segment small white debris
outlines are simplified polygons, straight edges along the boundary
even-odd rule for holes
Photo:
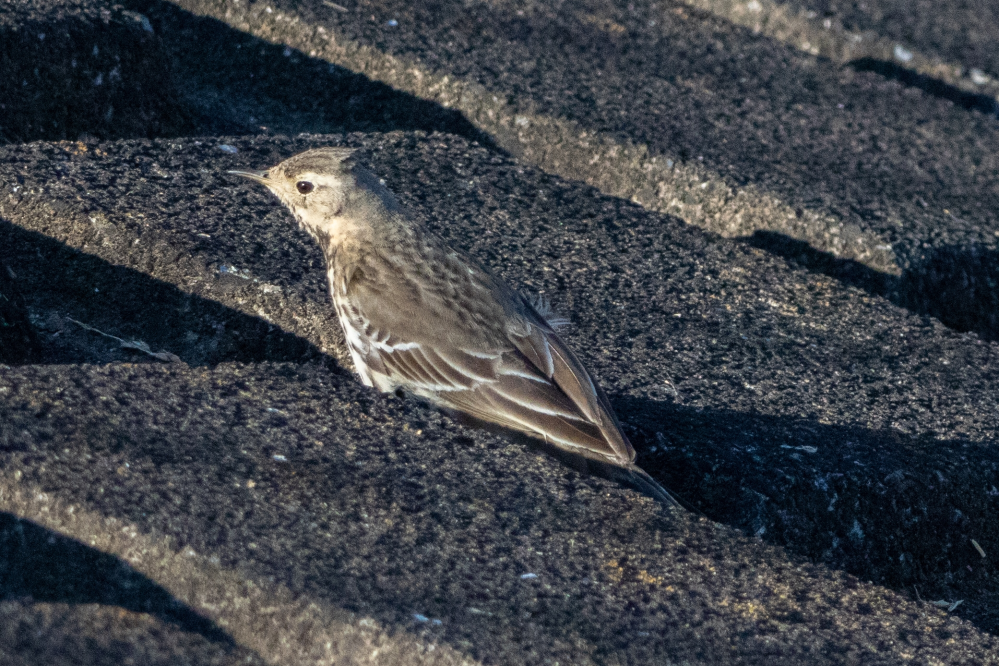
[[[238,153],[238,149],[232,145],[223,144],[218,147],[222,151],[230,154],[234,154]]]
[[[952,602],[945,600],[937,600],[928,602],[933,605],[942,608],[947,608],[948,612],[952,612],[954,610],[963,603],[964,600],[960,600]]]
[[[976,68],[970,69],[969,75],[971,79],[974,84],[979,86],[984,85],[989,82],[989,77],[981,70]]]
[[[971,543],[976,550],[983,559],[986,558],[986,554],[984,550],[980,545],[975,539],[971,539]]]
[[[287,462],[287,458],[283,455],[279,454],[274,454],[272,457],[275,461],[280,462]]]
[[[908,62],[912,60],[914,56],[912,52],[904,48],[903,46],[896,44],[893,52],[896,59],[902,62]]]
[[[440,619],[430,618],[424,615],[418,613],[414,613],[413,618],[417,621],[423,623],[429,623],[438,627],[444,623]]]
[[[118,342],[121,348],[137,350],[161,361],[172,363],[181,362],[181,358],[167,351],[153,352],[146,342],[135,340],[126,340],[107,333],[71,318],[67,317],[67,320],[74,323],[87,330]]]
[[[538,575],[534,573],[525,573],[520,576],[520,579],[525,580],[537,579]]]
[[[781,445],[781,449],[788,449],[799,450],[808,453],[813,454],[817,452],[817,447],[805,445],[799,446]]]
[[[387,23],[387,25],[391,27],[395,27],[398,26],[398,21],[395,19],[390,19]]]
[[[248,280],[252,279],[247,269],[238,269],[237,267],[223,264],[219,266],[219,273],[233,275],[242,279]]]
[[[762,11],[762,5],[756,0],[752,0],[746,4],[746,8],[749,12],[758,13]]]
[[[521,115],[515,116],[515,125],[522,127],[527,127],[530,123],[529,119],[525,116]]]

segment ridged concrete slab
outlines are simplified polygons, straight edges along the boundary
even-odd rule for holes
[[[999,552],[995,456],[997,347],[768,256],[588,188],[539,173],[451,135],[384,135],[230,138],[13,146],[2,151],[3,215],[15,266],[49,352],[64,362],[142,360],[143,365],[6,369],[6,466],[46,493],[170,537],[313,599],[405,629],[419,614],[442,641],[474,659],[532,664],[555,651],[571,663],[612,659],[718,661],[730,649],[752,664],[767,659],[767,625],[787,639],[787,663],[870,644],[888,663],[906,649],[869,637],[865,613],[889,623],[872,599],[889,600],[891,641],[937,612],[877,585],[860,584],[867,601],[843,611],[803,592],[850,584],[839,568],[907,592],[916,584],[924,598],[966,601],[954,610],[992,628],[993,565],[976,551]],[[312,145],[357,145],[394,190],[439,232],[526,290],[543,293],[576,323],[568,337],[608,389],[647,470],[727,527],[667,514],[633,492],[564,469],[518,442],[455,425],[427,407],[371,394],[335,366],[341,344],[329,313],[318,251],[268,195],[223,175],[228,168],[266,165]],[[955,619],[947,639],[916,646],[941,659],[988,657],[992,639]],[[66,321],[67,314],[88,326],[181,358],[169,365]],[[520,598],[523,573],[563,581],[542,595]],[[691,538],[711,575],[735,576],[716,584],[684,567]],[[782,568],[742,591],[743,560]],[[818,568],[740,535],[732,526],[811,558]],[[576,598],[599,573],[610,578],[604,593]],[[794,608],[756,607],[783,586],[773,603],[797,597]],[[631,575],[643,591],[610,591]],[[312,546],[312,524],[324,525],[322,548]],[[380,526],[372,542],[359,537],[372,523]],[[309,365],[259,365],[269,359]],[[570,544],[598,544],[582,554]],[[490,621],[512,628],[495,635]],[[259,499],[248,484],[269,489]]]
[[[752,236],[752,242],[944,320],[958,328],[996,337],[994,270],[997,237],[999,126],[995,114],[964,107],[930,85],[915,84],[815,56],[682,4],[629,3],[627,8],[605,3],[560,4],[498,3],[413,4],[234,3],[211,0],[183,0],[178,6],[214,20],[205,22],[177,19],[174,5],[146,1],[134,5],[168,27],[207,35],[219,29],[216,20],[286,49],[287,64],[310,59],[333,63],[419,97],[460,111],[500,146],[550,172],[577,179],[728,236]],[[241,46],[230,40],[204,47],[223,62]],[[962,283],[956,313],[950,320],[951,283]],[[294,91],[290,103],[311,95]]]
[[[76,139],[82,134],[107,137],[129,137],[173,134],[192,131],[193,124],[173,85],[170,60],[147,17],[117,5],[89,0],[46,0],[27,2],[5,2],[0,8],[0,142],[25,141],[46,138]]]
[[[165,54],[171,68],[141,70],[169,95],[152,101],[122,83],[130,103],[161,113],[173,103],[201,138],[117,143],[92,138],[175,132],[142,111],[108,125],[102,114],[78,114],[79,127],[10,136],[81,139],[8,148],[0,160],[0,253],[26,303],[44,365],[1,370],[2,555],[8,563],[3,613],[36,639],[0,634],[4,657],[49,664],[62,655],[105,664],[100,647],[126,642],[134,657],[222,664],[247,658],[279,663],[648,662],[761,662],[980,663],[995,660],[996,609],[996,366],[995,131],[992,119],[921,79],[834,63],[679,4],[478,5],[194,4],[199,17],[165,2],[118,7],[92,2],[15,6],[6,23],[43,43],[71,22],[85,37],[14,50],[7,70],[56,72],[92,57],[92,39],[100,40],[101,71]],[[342,142],[363,147],[376,169],[438,230],[525,289],[546,294],[577,323],[570,335],[609,390],[649,471],[699,505],[720,527],[663,514],[630,491],[563,469],[519,442],[464,428],[419,405],[370,395],[343,371],[340,340],[324,290],[318,252],[264,193],[218,175],[228,167],[264,166],[308,146]],[[802,273],[773,255],[694,230],[651,210],[667,211],[786,257],[816,273]],[[218,134],[364,130],[365,135],[231,138]],[[87,99],[100,86],[53,92],[71,106]],[[17,127],[30,128],[63,107],[40,106]],[[581,179],[644,209],[549,174]],[[106,594],[80,585],[80,578],[110,581]],[[52,577],[35,585],[24,562]]]

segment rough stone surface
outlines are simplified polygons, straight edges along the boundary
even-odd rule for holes
[[[41,139],[75,139],[85,134],[108,138],[165,135],[191,131],[195,126],[177,100],[169,60],[147,17],[116,5],[90,0],[45,0],[41,2],[5,2],[0,8],[0,143]]]
[[[995,78],[999,78],[999,54],[994,47],[999,41],[999,8],[989,0],[963,0],[959,2],[934,2],[930,0],[883,0],[877,3],[855,2],[842,3],[831,0],[807,0],[788,3],[791,7],[840,23],[850,30],[873,31],[882,36],[923,50],[930,54],[947,59]]]
[[[946,83],[879,61],[843,66],[678,3],[630,2],[627,7],[598,3],[380,3],[339,10],[320,1],[237,4],[207,0],[181,0],[177,3],[197,17],[158,0],[135,0],[132,7],[153,17],[183,69],[204,91],[203,99],[232,98],[231,112],[215,116],[251,118],[283,131],[342,131],[386,123],[401,128],[441,129],[471,137],[484,129],[498,146],[553,173],[580,180],[729,237],[737,237],[958,328],[996,339],[994,267],[999,238],[999,194],[995,179],[999,141],[995,113],[957,102]],[[416,125],[416,106],[399,98],[371,106],[379,86],[345,85],[341,69],[324,70],[325,58],[463,114],[471,121]],[[973,286],[959,297],[955,316],[952,282]],[[323,92],[302,91],[305,87],[346,92],[329,101]],[[197,52],[189,50],[181,36],[197,35]],[[238,67],[203,67],[202,62],[226,63],[234,58]],[[247,32],[266,42],[248,50]],[[255,71],[281,86],[264,86]]]
[[[267,663],[252,652],[221,641],[214,642],[196,632],[186,632],[145,612],[136,612],[123,609],[119,603],[105,604],[78,602],[43,602],[18,599],[0,601],[0,660],[11,666],[45,665],[56,666],[114,666],[122,664],[147,664],[151,666],[168,666],[180,663],[192,663],[208,666],[235,666],[239,664],[262,666]]]
[[[40,100],[7,140],[77,138],[0,148],[0,263],[11,267],[36,339],[35,364],[0,368],[0,528],[0,608],[20,629],[0,633],[0,653],[15,663],[56,663],[72,651],[99,664],[101,651],[145,661],[316,663],[308,644],[328,621],[283,622],[289,606],[385,632],[376,640],[336,629],[325,649],[342,663],[988,663],[998,661],[999,461],[999,342],[996,335],[995,120],[866,72],[838,69],[678,5],[626,9],[601,5],[377,5],[201,3],[255,30],[278,20],[289,39],[336,30],[341,40],[432,65],[436,74],[480,80],[449,108],[436,104],[430,69],[406,71],[428,81],[425,99],[166,3],[143,2],[124,9],[98,4],[54,5],[5,7],[7,25],[86,25],[126,57],[158,52],[178,90],[179,117],[192,135],[117,141],[99,137],[177,135],[134,111],[120,127],[81,112],[75,133],[32,133],[36,118],[59,118]],[[353,379],[327,296],[319,251],[267,193],[223,174],[229,168],[265,167],[309,146],[354,145],[409,207],[442,235],[526,291],[543,294],[574,323],[567,337],[608,391],[646,470],[704,512],[706,519],[666,512],[631,490],[563,467],[520,438],[469,428],[422,404],[366,391]],[[734,241],[533,167],[502,149],[519,135],[485,135],[469,109],[501,91],[506,104],[567,117],[588,132],[646,142],[664,158],[679,151],[724,175],[728,187],[756,186],[780,203],[842,216],[847,243],[881,235],[891,240],[904,271],[892,276],[773,231]],[[540,134],[518,156],[551,165],[579,154]],[[69,40],[67,50],[31,51],[41,71],[92,52],[89,40]],[[173,555],[156,580],[136,574],[159,538]],[[185,569],[188,553],[230,572],[211,587]],[[621,164],[609,154],[586,167],[601,183],[622,180]],[[57,511],[102,517],[65,541]],[[690,202],[729,195],[690,182]],[[97,550],[123,534],[139,545]],[[275,585],[292,600],[266,601]],[[52,574],[40,586],[27,571]]]
[[[29,362],[36,359],[37,343],[35,331],[31,324],[13,272],[10,268],[0,263],[0,364],[16,364]]]
[[[40,321],[62,323],[42,330],[45,345],[61,361],[140,360],[148,363],[96,375],[9,375],[6,447],[23,480],[214,553],[253,542],[273,555],[226,560],[230,566],[277,578],[302,595],[360,587],[340,604],[391,625],[405,624],[406,608],[457,627],[443,639],[481,659],[520,662],[535,649],[485,641],[453,613],[485,602],[514,603],[498,582],[477,582],[496,593],[445,592],[463,557],[475,552],[479,566],[502,562],[521,533],[505,521],[552,510],[525,535],[528,551],[570,568],[556,576],[574,586],[608,563],[613,542],[630,561],[642,554],[638,578],[668,580],[648,567],[684,558],[637,525],[664,521],[636,495],[537,460],[523,444],[454,425],[429,408],[371,394],[334,366],[259,366],[263,360],[344,362],[338,330],[331,326],[319,251],[269,195],[225,175],[226,169],[266,165],[313,145],[356,145],[405,202],[445,237],[525,290],[542,293],[575,322],[569,338],[610,393],[647,470],[713,518],[798,554],[764,556],[793,564],[799,556],[906,592],[915,584],[927,598],[965,598],[961,608],[989,629],[995,572],[970,543],[972,538],[989,553],[999,549],[994,441],[997,347],[749,248],[689,228],[678,221],[538,172],[450,135],[397,134],[237,138],[73,144],[33,144],[4,150],[0,176],[8,184],[0,212],[21,251],[6,259],[38,289],[27,303]],[[602,630],[623,607],[614,606],[583,630],[559,612],[543,620],[629,659],[688,657],[716,662],[723,642],[750,658],[760,646],[736,638],[728,619],[717,626],[714,647],[691,647],[679,633],[651,647],[610,647],[624,628]],[[243,493],[206,497],[198,490],[263,482],[247,472],[265,464],[279,476],[266,487],[282,496],[266,523],[239,526],[238,516],[259,516],[264,509],[243,507]],[[574,489],[543,500],[553,474],[574,488],[598,488],[623,502],[595,517],[575,515],[590,503]],[[103,500],[92,472],[82,488],[68,463],[109,470],[116,484],[126,461],[135,491],[115,490]],[[183,362],[156,368],[156,359],[66,322],[67,314],[95,329],[177,355]],[[596,529],[613,530],[584,567],[570,551],[548,553],[559,542],[587,543]],[[473,535],[479,508],[460,519],[460,507],[498,499],[508,489],[515,496]],[[67,403],[78,380],[103,408],[89,422],[70,415],[86,412]],[[361,513],[377,517],[379,541],[363,545],[353,523]],[[735,559],[774,553],[726,531]],[[330,560],[307,546],[313,524],[328,528]],[[675,579],[633,611],[645,623]],[[39,399],[39,390],[59,395],[59,417]],[[409,580],[424,580],[417,597],[396,598]],[[340,571],[330,589],[295,582],[326,579]],[[424,551],[400,551],[408,533]],[[67,463],[51,462],[46,450],[68,452]],[[155,498],[161,484],[174,485],[168,500]],[[529,557],[516,565],[542,577]],[[309,518],[284,515],[289,502]],[[339,472],[327,456],[347,456]],[[800,645],[786,654],[789,661],[803,658]],[[199,376],[218,388],[189,386]],[[307,473],[312,449],[322,462]],[[369,468],[378,479],[353,478]],[[381,561],[392,575],[370,568]]]
[[[743,663],[898,663],[907,654],[926,662],[977,664],[996,658],[996,641],[958,619],[821,565],[811,564],[725,526],[679,514],[666,515],[650,500],[573,472],[506,440],[464,428],[417,404],[372,394],[350,379],[308,365],[226,364],[213,368],[116,364],[65,369],[41,366],[5,373],[5,468],[23,471],[22,481],[147,530],[166,531],[181,547],[209,553],[251,578],[279,580],[306,599],[347,609],[433,642],[448,644],[489,663],[721,663],[736,657]],[[31,437],[11,436],[32,423]]]

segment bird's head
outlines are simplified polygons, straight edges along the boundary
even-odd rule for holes
[[[301,226],[319,239],[335,238],[351,231],[359,222],[399,208],[395,198],[378,179],[353,160],[354,149],[338,147],[326,147],[309,150],[291,157],[264,171],[245,171],[235,170],[228,173],[245,177],[265,185],[293,214]]]

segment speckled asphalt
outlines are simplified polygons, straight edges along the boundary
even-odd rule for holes
[[[456,111],[163,4],[102,11],[100,2],[5,16],[0,28],[37,41],[38,25],[63,21],[92,30],[109,67],[136,50],[171,62],[170,76],[121,67],[122,86],[87,102],[94,110],[91,128],[0,127],[11,142],[0,149],[0,295],[15,289],[33,349],[0,367],[0,616],[0,656],[11,663],[407,663],[612,664],[989,663],[999,660],[997,612],[999,342],[985,309],[993,298],[996,172],[989,156],[999,121],[862,71],[826,77],[817,61],[815,95],[856,95],[850,122],[869,127],[871,141],[850,142],[794,121],[793,72],[748,67],[744,94],[792,115],[763,110],[753,124],[763,133],[785,126],[790,141],[761,160],[759,133],[712,134],[710,116],[727,108],[696,101],[719,87],[706,79],[686,92],[658,91],[687,115],[626,96],[643,69],[610,70],[596,61],[650,27],[618,20],[626,8],[563,5],[538,18],[536,6],[476,5],[427,17],[423,6],[324,7],[345,37],[423,62],[494,88],[503,80],[513,101],[676,154],[690,141],[720,177],[751,183],[792,206],[816,206],[899,248],[898,276],[775,234],[730,239],[541,168],[506,142]],[[267,166],[308,146],[353,145],[408,206],[448,240],[527,292],[543,294],[574,323],[566,336],[608,391],[646,470],[705,514],[670,513],[631,489],[567,468],[519,438],[462,424],[418,402],[369,392],[353,379],[325,291],[320,252],[267,194],[225,175],[226,169]],[[671,44],[674,84],[699,67],[733,84],[739,72],[690,54],[707,32],[720,52],[802,55],[685,9],[665,13],[685,22],[655,47],[627,47],[641,60]],[[529,69],[507,63],[492,83],[472,71],[499,59],[502,43],[463,24],[462,12],[495,30],[521,26],[519,50],[557,42]],[[174,93],[117,134],[105,111],[156,82]],[[598,17],[609,44],[584,50],[585,36],[562,30],[565,12]],[[927,149],[912,165],[942,170],[919,185],[895,168],[918,133]],[[385,14],[399,30],[379,43],[346,24],[381,30]],[[472,36],[452,56],[444,45],[460,28]],[[851,203],[904,216],[902,228]],[[312,86],[329,105],[293,102]],[[964,319],[932,316],[950,302]],[[905,119],[891,92],[924,120]],[[308,19],[319,5],[282,8]],[[82,37],[64,52],[94,53]],[[208,58],[237,43],[242,56]],[[917,249],[946,260],[917,262]],[[180,44],[198,36],[186,60]]]

